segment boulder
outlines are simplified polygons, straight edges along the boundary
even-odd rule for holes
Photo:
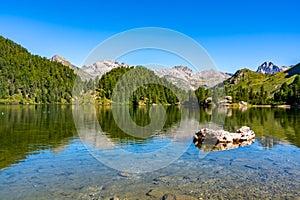
[[[195,145],[202,149],[202,147],[206,150],[211,149],[211,151],[218,150],[226,150],[230,149],[237,148],[240,146],[246,146],[252,144],[254,141],[255,135],[253,131],[248,127],[247,126],[243,126],[235,132],[233,133],[223,130],[216,130],[205,128],[202,129],[196,132],[193,139]]]

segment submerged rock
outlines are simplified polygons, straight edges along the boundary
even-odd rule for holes
[[[127,172],[121,172],[117,174],[122,177],[130,177],[133,175]]]
[[[231,133],[227,131],[221,130],[216,130],[204,128],[196,132],[193,140],[196,146],[197,146],[204,151],[215,151],[232,149],[237,148],[240,146],[246,146],[252,144],[254,141],[255,135],[253,131],[248,127],[247,126],[243,126],[235,132]]]

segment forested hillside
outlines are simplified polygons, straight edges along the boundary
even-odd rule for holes
[[[186,97],[186,92],[180,89],[166,81],[166,80],[155,75],[154,72],[147,69],[143,67],[130,68],[124,67],[116,68],[101,77],[97,88],[99,100],[102,101],[112,100],[112,94],[114,89],[119,92],[114,100],[116,102],[121,103],[125,103],[129,102],[136,105],[139,104],[150,104],[157,103],[170,104],[174,104],[179,103],[179,99],[177,99],[175,95],[169,88],[171,88],[179,93],[182,97]],[[126,73],[126,78],[122,78],[122,84],[116,85],[119,80],[125,73],[131,71],[131,73]],[[126,96],[129,97],[128,91],[136,89],[130,99],[126,98]],[[150,83],[138,88],[140,81],[144,81],[146,83]],[[153,84],[154,81],[161,84]],[[167,86],[169,87],[164,87],[163,85]]]
[[[39,103],[72,103],[72,90],[74,81],[76,76],[72,69],[57,62],[53,62],[45,58],[35,55],[30,54],[26,49],[10,40],[0,36],[0,103],[28,103],[32,104]]]
[[[263,74],[246,69],[239,70],[230,78],[224,82],[224,86],[227,95],[232,96],[233,102],[245,101],[251,104],[261,105],[268,104],[279,104],[300,105],[300,79],[299,70],[300,66],[299,64],[286,71],[279,72],[275,74]]]
[[[97,94],[97,98],[98,102],[103,103],[111,103],[112,99],[115,103],[130,103],[135,105],[140,104],[169,104],[173,105],[177,104],[181,104],[189,102],[197,102],[197,99],[191,99],[196,96],[191,94],[192,91],[186,91],[176,86],[169,82],[164,78],[160,78],[152,71],[144,67],[139,66],[134,68],[132,67],[122,67],[113,69],[109,72],[103,75],[100,80],[96,88]],[[196,93],[200,104],[203,104],[205,100],[209,94],[208,90],[202,89],[198,89]],[[113,90],[117,91],[116,99],[113,99]],[[134,90],[133,95],[128,94],[129,90]],[[118,80],[122,83],[117,84]],[[125,75],[125,78],[119,79]]]
[[[296,105],[300,105],[300,75],[297,75],[293,82],[290,84],[285,83],[281,86],[280,90],[275,93],[274,96],[274,101],[283,104]]]

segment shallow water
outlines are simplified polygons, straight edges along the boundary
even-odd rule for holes
[[[115,196],[131,199],[159,199],[168,194],[187,199],[197,198],[210,199],[284,199],[300,199],[300,113],[296,110],[260,108],[249,109],[245,111],[220,109],[202,110],[198,111],[192,108],[184,108],[168,107],[164,125],[161,129],[153,130],[151,136],[143,137],[127,134],[118,127],[110,107],[87,107],[81,108],[69,106],[0,106],[0,199],[109,199]],[[202,127],[221,128],[232,131],[243,125],[249,125],[256,133],[256,140],[252,145],[224,151],[210,152],[204,152],[192,143],[195,123],[198,129]],[[143,108],[128,108],[131,116],[137,124],[144,126],[150,123],[149,109]],[[159,110],[153,109],[153,119],[160,119],[161,114]],[[82,117],[74,121],[73,117]],[[121,151],[125,152],[124,156],[120,155]],[[123,111],[118,110],[121,117]]]

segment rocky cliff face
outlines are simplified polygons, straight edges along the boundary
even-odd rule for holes
[[[258,67],[257,71],[255,71],[263,74],[274,74],[289,69],[289,67],[283,66],[279,66],[275,65],[271,62],[265,62],[259,66]]]
[[[223,73],[213,69],[206,70],[199,72],[193,72],[192,70],[185,66],[175,66],[175,67],[168,69],[158,69],[154,70],[155,74],[159,76],[159,77],[163,77],[165,78],[172,83],[183,89],[190,90],[196,90],[199,86],[203,86],[208,88],[216,85],[222,82],[230,77],[230,75]]]
[[[97,76],[101,78],[102,75],[110,71],[115,68],[122,67],[126,67],[130,66],[124,63],[120,63],[112,60],[101,60],[103,61],[98,61],[90,65],[84,66],[80,69],[86,73],[90,74],[93,78],[97,77]]]

